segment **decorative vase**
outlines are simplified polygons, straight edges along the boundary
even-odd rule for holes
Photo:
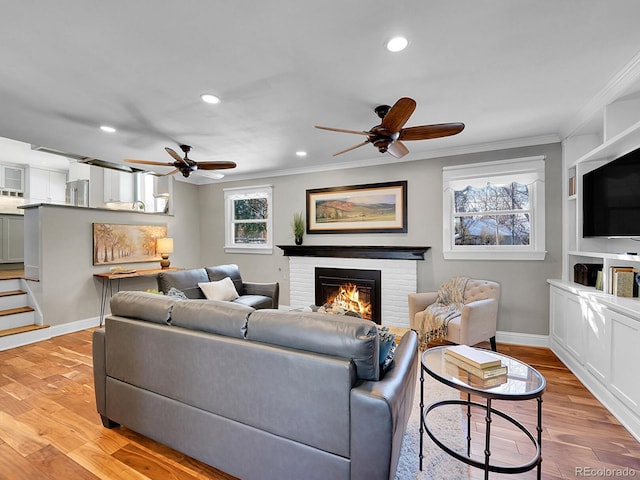
[[[302,245],[303,241],[303,240],[302,236],[298,237],[295,237],[295,244],[298,245]]]

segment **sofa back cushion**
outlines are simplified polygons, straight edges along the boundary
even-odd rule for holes
[[[355,364],[357,377],[364,380],[379,380],[379,346],[377,328],[374,322],[348,316],[309,312],[284,311],[265,309],[251,313],[247,325],[246,339],[301,350],[349,359]]]
[[[247,306],[229,302],[210,300],[184,300],[176,304],[173,309],[171,322],[173,326],[219,334],[240,339],[244,338],[248,315],[255,310]]]
[[[239,270],[238,265],[234,264],[228,264],[226,265],[221,265],[206,267],[205,268],[209,281],[219,281],[227,277],[231,278],[234,284],[236,290],[239,295],[244,295],[243,282]]]
[[[203,293],[198,286],[198,282],[209,282],[207,273],[204,268],[191,269],[163,272],[159,273],[157,277],[158,289],[166,294],[173,287],[183,292],[189,298],[205,298]]]
[[[110,301],[110,307],[112,315],[133,318],[167,325],[170,321],[173,307],[180,301],[175,298],[146,292],[136,291],[121,291],[114,294]]]

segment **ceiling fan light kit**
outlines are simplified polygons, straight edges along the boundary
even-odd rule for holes
[[[314,126],[319,129],[367,136],[366,141],[333,154],[335,156],[348,152],[366,144],[370,143],[382,153],[387,152],[395,158],[401,158],[410,152],[402,141],[411,141],[437,138],[459,134],[466,126],[461,122],[426,125],[403,128],[415,110],[416,106],[415,100],[407,97],[402,97],[392,107],[385,105],[378,106],[373,110],[381,119],[381,124],[373,127],[368,131],[358,131],[319,126]]]

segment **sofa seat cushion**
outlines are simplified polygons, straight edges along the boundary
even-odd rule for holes
[[[334,356],[353,361],[358,379],[378,381],[379,377],[379,345],[377,327],[375,323],[370,321],[348,316],[311,312],[283,311],[268,309],[252,312],[248,319],[246,339],[317,353]]]
[[[250,307],[230,302],[210,300],[199,300],[194,299],[182,301],[176,304],[173,309],[171,322],[173,326],[223,335],[236,338],[243,339],[248,316],[254,309]]]
[[[121,291],[114,294],[110,301],[110,308],[113,315],[138,319],[163,324],[167,324],[170,322],[173,308],[180,300],[173,297],[138,291]]]
[[[242,295],[233,301],[233,303],[241,304],[256,309],[268,309],[272,308],[273,301],[271,297],[260,295]]]

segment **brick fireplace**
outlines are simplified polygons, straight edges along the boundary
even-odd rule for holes
[[[417,291],[417,262],[424,259],[424,252],[430,247],[362,247],[308,246],[279,246],[289,258],[290,308],[302,308],[317,304],[315,282],[316,268],[325,268],[372,271],[380,271],[380,321],[381,325],[405,327],[409,327],[407,295]]]

